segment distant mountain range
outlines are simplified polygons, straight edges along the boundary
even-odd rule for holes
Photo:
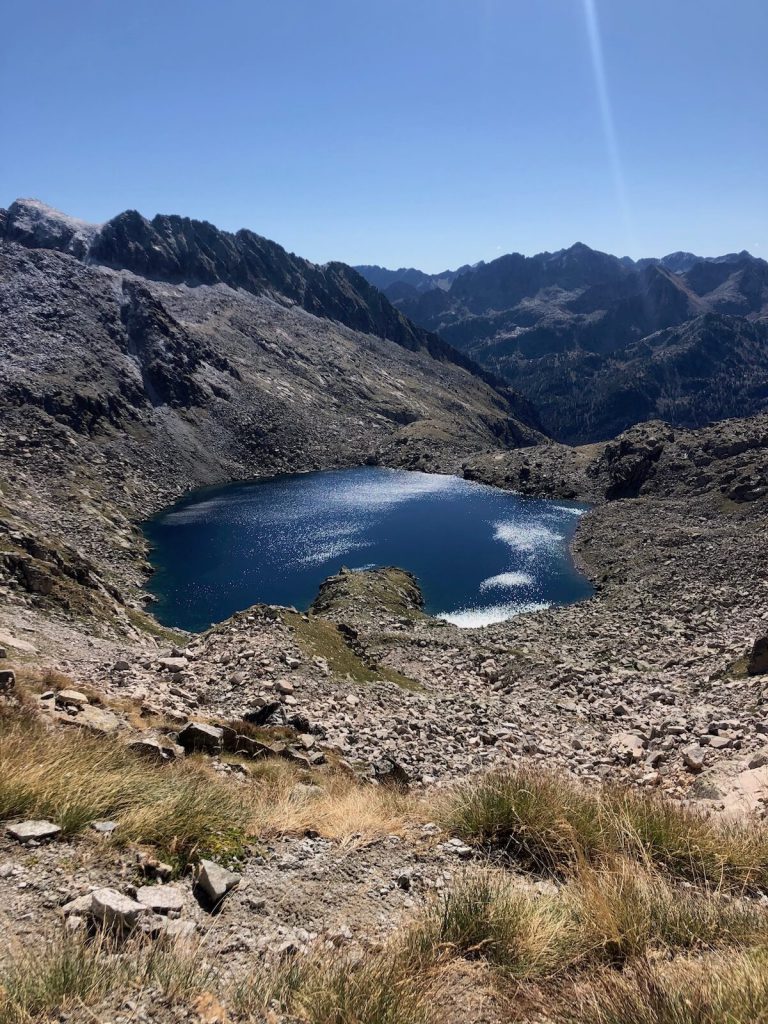
[[[577,443],[604,439],[642,419],[660,417],[690,427],[724,416],[755,412],[768,407],[768,263],[744,251],[709,259],[681,251],[656,259],[633,260],[611,256],[578,243],[568,249],[529,257],[515,254],[431,276],[410,268],[392,272],[378,267],[358,267],[359,272],[383,292],[410,320],[435,333],[493,372],[503,376],[535,404],[545,429],[560,440]]]

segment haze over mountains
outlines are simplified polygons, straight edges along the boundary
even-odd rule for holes
[[[545,429],[559,440],[577,444],[607,438],[639,421],[659,417],[684,426],[697,426],[714,419],[758,411],[768,406],[768,263],[744,251],[707,259],[681,251],[658,259],[617,258],[577,243],[568,249],[527,257],[517,254],[431,276],[412,269],[389,271],[376,267],[358,267],[360,273],[378,286],[401,312],[510,382],[534,403]]]

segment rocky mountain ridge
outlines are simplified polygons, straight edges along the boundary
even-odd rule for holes
[[[768,263],[744,252],[709,259],[678,252],[658,260],[619,259],[579,243],[566,250],[527,257],[515,253],[463,271],[446,288],[424,285],[416,292],[405,279],[393,279],[384,289],[399,309],[517,386],[538,408],[546,430],[560,440],[576,444],[606,438],[646,418],[661,417],[683,426],[699,426],[714,418],[765,409],[765,355],[768,350]]]
[[[265,251],[282,257],[269,271],[282,290],[279,297],[266,286],[235,287],[222,281],[198,285],[160,280],[95,262],[93,246],[112,244],[126,218],[97,231],[34,204],[13,204],[5,221],[5,239],[0,238],[0,386],[4,407],[2,426],[22,437],[40,433],[49,445],[59,432],[68,439],[61,451],[66,462],[77,461],[77,452],[110,450],[140,482],[149,466],[153,489],[164,481],[164,493],[179,493],[193,486],[245,476],[381,460],[409,464],[426,456],[438,462],[475,446],[532,442],[541,436],[527,415],[527,404],[505,389],[497,390],[449,350],[410,326],[375,289],[362,282],[374,301],[370,311],[356,291],[349,300],[349,321],[361,317],[382,333],[362,333],[327,315],[311,313],[284,293],[303,289],[304,306],[320,301],[321,287],[342,288],[345,273],[314,268],[264,241]],[[377,309],[384,311],[401,334],[398,341],[383,337],[387,327],[374,324]],[[154,271],[182,242],[183,232],[159,254],[154,252]],[[143,248],[133,249],[124,234],[128,262],[138,266]],[[205,256],[199,247],[188,258],[203,268]],[[187,222],[195,239],[204,227]],[[218,273],[216,261],[207,264],[210,277]]]
[[[157,215],[150,221],[134,210],[124,211],[102,225],[89,224],[68,216],[35,199],[16,199],[7,210],[0,210],[0,237],[30,248],[58,250],[86,263],[128,271],[145,278],[190,286],[223,284],[261,296],[268,296],[288,306],[297,305],[314,315],[342,323],[354,330],[391,340],[409,351],[426,351],[435,359],[453,362],[474,373],[473,363],[433,334],[409,322],[384,296],[352,268],[337,262],[319,266],[290,253],[276,243],[244,229],[234,233],[222,231],[210,223],[176,215]]]

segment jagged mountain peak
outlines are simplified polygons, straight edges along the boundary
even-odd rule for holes
[[[174,214],[157,214],[150,220],[135,209],[124,210],[101,225],[89,224],[56,211],[38,200],[16,200],[0,219],[0,238],[29,248],[57,250],[90,266],[100,265],[118,272],[126,271],[150,281],[189,286],[223,286],[259,297],[264,296],[286,307],[297,307],[314,316],[393,343],[410,352],[422,353],[441,363],[450,363],[480,379],[512,417],[535,423],[535,414],[528,404],[504,382],[428,330],[415,325],[378,290],[352,268],[338,261],[319,266],[285,250],[282,246],[245,228],[233,233],[220,229],[210,222]]]
[[[225,231],[206,221],[175,214],[157,214],[150,220],[134,208],[123,211],[102,224],[90,224],[67,215],[36,199],[17,199],[0,219],[0,236],[31,248],[55,249],[80,259],[158,280],[191,285],[223,284],[259,295],[267,295],[290,305],[299,305],[311,314],[338,321],[355,330],[388,339],[412,351],[426,350],[433,358],[451,361],[491,382],[491,375],[430,332],[416,326],[352,268],[335,261],[321,267],[286,251],[282,246],[245,228],[233,233]]]
[[[71,216],[35,198],[18,198],[11,204],[6,212],[4,230],[5,236],[10,239],[35,248],[49,248],[70,253],[78,258],[83,258],[87,253],[101,226]]]

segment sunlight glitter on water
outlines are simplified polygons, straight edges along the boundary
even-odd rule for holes
[[[155,611],[164,623],[194,630],[204,628],[257,601],[308,608],[322,580],[346,565],[353,568],[395,565],[413,572],[420,582],[428,612],[464,627],[482,626],[557,603],[576,600],[592,592],[588,582],[573,568],[567,546],[584,507],[531,499],[454,477],[365,467],[359,469],[288,476],[193,494],[145,525],[157,571],[149,586],[159,599]]]

